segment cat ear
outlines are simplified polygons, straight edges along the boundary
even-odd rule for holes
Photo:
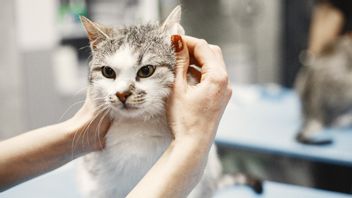
[[[184,35],[185,33],[184,29],[183,28],[180,24],[181,18],[181,7],[179,4],[169,15],[164,22],[161,27],[163,32],[164,32],[168,35],[170,35],[170,36],[175,34]]]
[[[92,48],[95,49],[98,44],[102,41],[108,39],[109,39],[109,37],[106,32],[107,32],[107,28],[106,28],[101,25],[95,23],[91,21],[87,18],[83,16],[80,16],[81,23],[83,24],[88,35],[89,40]]]

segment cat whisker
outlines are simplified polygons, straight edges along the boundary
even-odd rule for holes
[[[97,126],[97,135],[99,143],[101,147],[102,149],[103,147],[103,145],[100,138],[100,126],[102,123],[102,122],[108,114],[109,112],[110,114],[111,109],[107,109],[109,110],[105,112],[105,113],[101,118]]]
[[[88,57],[88,60],[92,58],[93,55],[91,53]]]
[[[61,122],[63,118],[69,111],[70,110],[76,105],[81,104],[85,102],[85,100],[82,100],[78,101],[70,105],[60,117],[59,120],[59,122]]]
[[[76,96],[83,91],[87,90],[86,89],[86,87],[82,87],[84,88],[79,88],[81,89],[77,90],[75,94],[72,95],[75,96]]]
[[[129,102],[134,103],[142,103],[146,100],[144,98],[142,99],[135,99]]]
[[[70,105],[60,117],[59,120],[59,122],[61,122],[65,115],[75,106],[79,104],[81,104],[85,102],[85,100],[81,100],[79,101],[78,101]],[[100,97],[102,98],[94,98],[92,99],[93,101],[97,101],[101,99],[104,99],[104,97]]]
[[[96,115],[91,120],[87,126],[85,127],[83,133],[79,136],[82,136],[81,143],[83,147],[84,143],[85,136],[90,126],[93,122],[98,116],[102,110],[103,109],[105,108],[103,106],[102,109],[98,110]],[[89,147],[89,135],[87,138],[87,144]]]
[[[91,45],[88,45],[84,46],[78,49],[80,50],[84,50],[91,47],[89,46]]]
[[[109,107],[105,106],[103,108],[99,110],[92,120],[90,122],[86,128],[85,129],[82,135],[83,136],[82,139],[82,145],[84,145],[84,140],[86,135],[87,142],[86,140],[88,146],[90,146],[89,135],[87,135],[88,130],[91,125],[100,114],[104,112],[104,111]]]
[[[79,140],[84,132],[83,133],[81,134],[80,132],[79,134],[77,130],[74,134],[73,141],[72,139],[72,144],[71,149],[72,147],[71,155],[72,159],[74,159],[74,155],[75,147],[76,137],[78,142],[78,140]],[[99,109],[99,108],[104,106],[105,105],[101,105],[96,108]],[[86,126],[84,130],[85,131],[87,130],[89,125],[87,127]],[[94,119],[89,123],[90,124]],[[78,133],[78,138],[77,136]],[[82,143],[83,145],[83,142]]]
[[[84,132],[83,133],[79,133],[79,135],[77,130],[76,132],[75,132],[72,143],[72,148],[71,151],[72,149],[71,155],[73,160],[74,158],[75,145],[76,141],[78,141],[82,136],[82,146],[83,144],[84,134],[85,134],[91,124],[96,118],[96,117],[100,115],[100,113],[107,109],[108,107],[109,106],[101,105],[96,108],[98,109],[97,112],[98,112],[96,116],[95,114],[94,120],[93,118],[88,125],[84,128]],[[77,133],[78,135],[77,137]]]

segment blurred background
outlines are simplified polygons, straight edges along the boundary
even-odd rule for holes
[[[299,1],[295,2],[274,0],[265,1],[255,0],[180,1],[172,0],[159,1],[155,0],[143,1],[139,0],[121,1],[105,0],[101,1],[83,0],[67,0],[55,1],[37,0],[33,1],[19,0],[14,1],[4,0],[1,4],[1,61],[1,96],[0,137],[5,138],[15,135],[23,131],[56,122],[64,112],[68,105],[77,100],[75,95],[83,95],[84,91],[80,93],[79,89],[84,88],[86,81],[87,61],[90,51],[86,34],[80,23],[78,15],[85,15],[95,21],[109,25],[134,24],[149,21],[162,21],[176,5],[181,3],[183,7],[182,23],[187,34],[207,40],[222,47],[232,82],[237,83],[275,83],[291,87],[296,71],[299,66],[297,51],[305,49],[305,40],[307,35],[309,18],[312,1]],[[294,27],[296,34],[287,28],[287,23],[293,23]],[[296,57],[287,61],[286,56]],[[294,35],[289,40],[287,33]],[[298,46],[290,46],[291,42]],[[295,54],[287,49],[291,49]]]
[[[225,172],[243,172],[266,180],[324,190],[339,193],[352,193],[352,131],[340,138],[344,144],[336,143],[331,146],[320,148],[298,144],[294,137],[301,122],[299,102],[293,89],[298,70],[303,66],[302,60],[309,44],[309,36],[314,7],[319,3],[323,3],[328,1],[299,0],[143,0],[14,0],[2,0],[0,8],[0,128],[0,140],[6,139],[32,129],[65,120],[74,114],[83,104],[87,82],[88,62],[90,51],[86,34],[79,20],[79,15],[84,15],[96,22],[108,25],[116,25],[135,24],[152,21],[162,21],[176,5],[182,4],[182,25],[188,35],[206,39],[210,43],[219,45],[222,49],[231,81],[234,85],[235,100],[252,108],[243,124],[254,125],[259,122],[258,127],[265,121],[257,121],[275,114],[269,128],[280,135],[267,135],[258,131],[245,137],[242,142],[235,142],[242,137],[234,136],[234,141],[227,142],[222,140],[232,136],[225,133],[218,140],[220,154],[225,165]],[[271,142],[260,142],[264,139],[272,139],[276,142],[282,142],[273,149]],[[287,122],[275,118],[286,116],[293,119]],[[227,115],[226,119],[235,120],[241,111],[237,109],[239,113],[235,116]],[[264,106],[267,111],[262,111],[262,102],[269,97],[271,102],[264,101]],[[237,130],[236,126],[227,125],[227,130]],[[271,128],[273,125],[282,125],[281,129]],[[286,138],[288,142],[283,141],[279,138]],[[258,112],[262,117],[255,116]],[[285,129],[289,130],[286,136]],[[327,27],[321,30],[326,31]]]

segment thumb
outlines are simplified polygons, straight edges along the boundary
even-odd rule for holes
[[[175,76],[176,82],[176,86],[179,85],[181,85],[181,82],[184,86],[187,82],[187,72],[189,65],[190,60],[187,46],[185,42],[183,41],[181,36],[179,35],[172,35],[171,38],[172,44],[175,51],[176,59],[176,64],[175,68],[176,72],[175,71],[176,77]]]

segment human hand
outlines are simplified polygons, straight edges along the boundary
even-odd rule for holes
[[[172,38],[176,53],[176,75],[172,93],[168,100],[167,111],[169,124],[177,142],[179,139],[182,143],[185,139],[200,143],[204,143],[210,148],[215,136],[219,122],[232,93],[227,74],[226,69],[221,50],[218,46],[208,44],[205,40],[203,40],[187,36],[174,35]],[[196,75],[200,82],[195,85],[190,85],[187,81],[187,72],[189,68],[192,74]],[[200,72],[188,66],[191,64],[195,64],[201,68]]]
[[[105,146],[105,136],[107,133],[111,123],[111,121],[108,115],[108,112],[96,108],[92,101],[87,96],[84,104],[78,112],[74,116],[66,122],[66,126],[70,128],[69,132],[72,137],[72,145],[73,153],[77,155],[85,154],[86,153],[103,149]]]
[[[157,162],[148,172],[127,197],[139,197],[143,196],[152,197],[187,197],[188,195],[197,184],[203,174],[210,148],[213,142],[220,119],[229,100],[232,92],[229,84],[225,66],[220,48],[209,44],[203,40],[185,36],[173,35],[172,39],[176,54],[176,77],[172,92],[167,102],[167,114],[169,125],[175,138]],[[187,71],[190,70],[199,80],[199,84],[195,85],[190,85],[187,81]],[[189,67],[190,63],[194,63],[201,67],[201,72],[194,70]]]

